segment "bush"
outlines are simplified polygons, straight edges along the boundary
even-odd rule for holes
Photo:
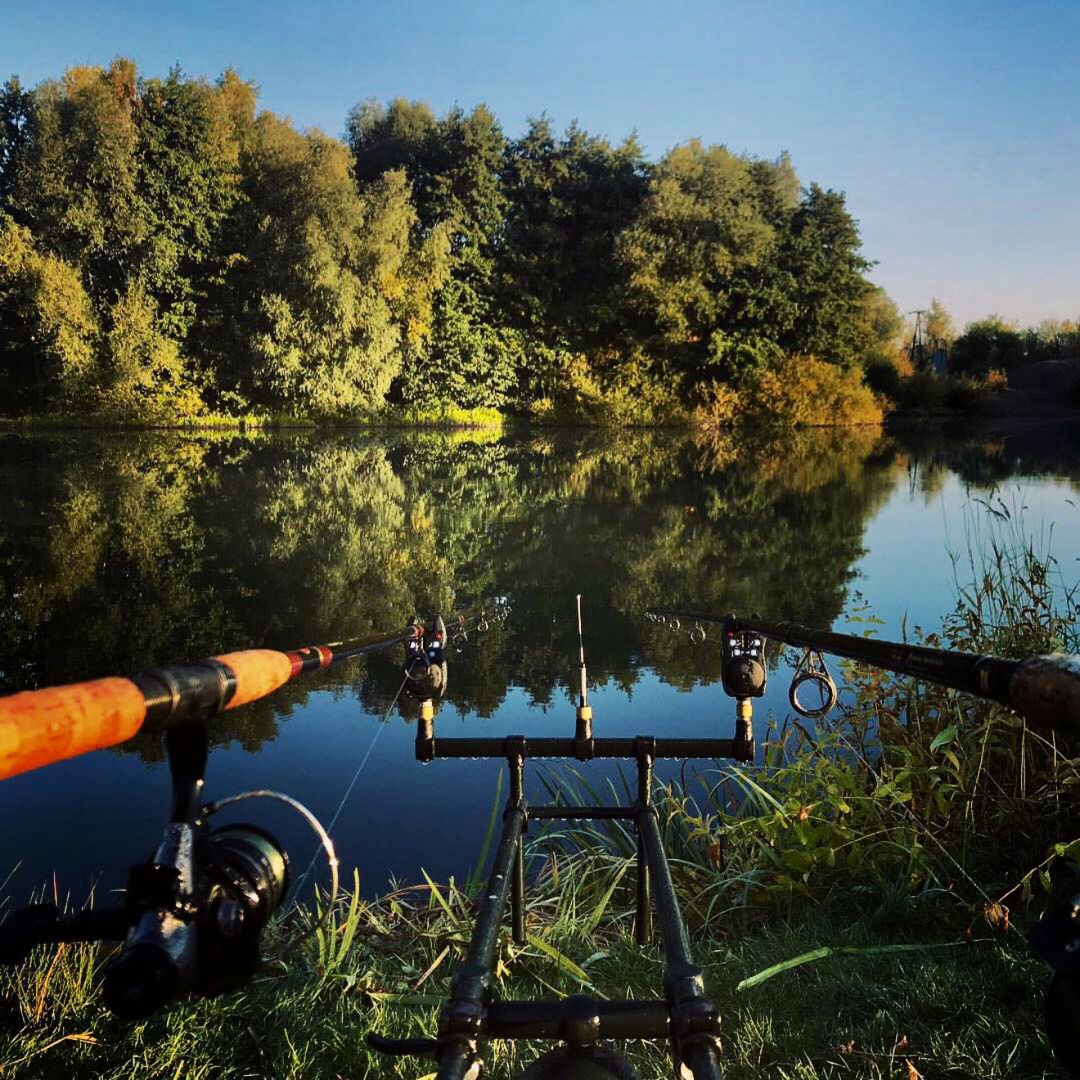
[[[903,381],[898,403],[909,408],[929,410],[941,409],[944,405],[947,381],[928,371],[922,371],[913,374]]]
[[[974,412],[983,407],[993,392],[1005,382],[1004,377],[999,371],[985,378],[980,378],[966,374],[941,377],[929,371],[920,371],[901,381],[899,393],[895,400],[904,408],[923,411],[941,411]]]
[[[846,369],[809,357],[789,357],[774,369],[754,374],[737,388],[717,383],[705,389],[702,403],[695,415],[696,422],[706,427],[729,427],[740,423],[769,428],[786,428],[848,426],[882,423],[883,411],[872,390],[864,383],[860,369]]]
[[[895,401],[899,400],[901,394],[902,380],[901,375],[895,364],[888,361],[880,360],[868,364],[865,370],[865,380],[870,389]]]
[[[990,395],[989,382],[962,375],[946,380],[944,403],[946,408],[966,412],[976,411],[984,404]]]

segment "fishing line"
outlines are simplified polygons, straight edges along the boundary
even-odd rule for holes
[[[905,802],[893,803],[893,809],[897,806],[907,813],[920,831],[935,844],[946,858],[959,872],[967,882],[973,886],[990,906],[995,902],[976,880],[955,858],[944,844]],[[843,744],[867,770],[868,774],[875,776],[875,787],[878,782],[873,768],[868,760],[832,721],[825,719],[824,722]]]
[[[335,812],[326,828],[327,833],[331,832],[342,813],[360,777],[370,758],[374,748],[409,678],[407,672],[397,691],[377,726],[376,730]],[[303,886],[318,860],[320,849],[316,848],[311,860],[297,884],[294,894],[294,909],[299,906],[299,897]]]
[[[410,671],[407,669],[401,683],[381,719],[372,738],[329,823],[326,827],[328,834],[333,829],[342,814],[383,730],[387,725],[389,718],[410,678]],[[467,634],[473,630],[483,633],[490,627],[490,618],[500,624],[510,615],[508,609],[502,608],[490,616],[486,611],[481,611],[478,617],[474,616],[477,625],[470,627],[465,626],[465,621],[462,617],[459,624],[467,644],[468,640]],[[320,848],[316,848],[312,858],[294,890],[294,911],[299,905],[299,899],[302,889],[318,860]]]

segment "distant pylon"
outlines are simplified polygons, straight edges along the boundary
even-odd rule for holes
[[[916,316],[912,340],[909,350],[909,356],[914,370],[921,370],[925,362],[925,348],[923,334],[922,316],[926,314],[928,309],[917,309],[907,314]]]

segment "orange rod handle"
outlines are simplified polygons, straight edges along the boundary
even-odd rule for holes
[[[228,667],[234,674],[236,682],[235,692],[225,707],[231,709],[266,696],[289,681],[293,674],[293,664],[291,658],[284,653],[265,649],[251,649],[218,656],[214,658]]]
[[[145,719],[146,707],[143,693],[132,681],[121,678],[106,678],[65,686],[22,692],[0,699],[0,780],[62,760],[125,741],[138,731]]]
[[[122,678],[106,678],[69,685],[19,693],[0,699],[0,780],[127,740],[139,731],[147,716],[147,706],[143,691],[135,682]],[[235,708],[270,694],[292,678],[294,664],[288,655],[273,650],[253,649],[215,657],[233,673],[235,691],[224,708]]]

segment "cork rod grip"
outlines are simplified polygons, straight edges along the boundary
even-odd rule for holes
[[[232,709],[268,695],[289,681],[293,674],[293,664],[291,658],[283,652],[265,649],[251,649],[217,656],[213,659],[229,667],[235,678],[235,691],[225,706],[226,709]]]
[[[145,696],[132,681],[121,678],[105,678],[66,686],[22,692],[0,699],[0,780],[94,750],[118,744],[133,736],[142,725],[146,712]]]
[[[291,679],[295,666],[287,654],[271,650],[251,649],[215,657],[216,665],[203,663],[144,672],[133,680],[110,678],[33,691],[25,691],[0,699],[0,780],[124,741],[138,732],[145,722],[153,726],[209,716],[221,710],[235,708],[270,694]],[[226,697],[223,692],[228,684],[232,690]],[[162,694],[147,689],[161,687]]]

